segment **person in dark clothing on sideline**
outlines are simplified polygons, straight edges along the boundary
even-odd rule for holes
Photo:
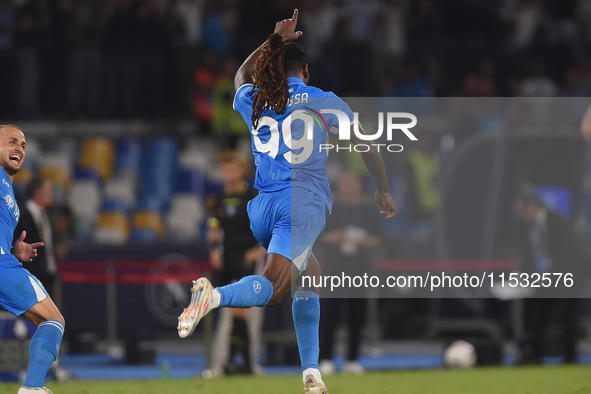
[[[219,285],[225,285],[236,282],[245,276],[254,274],[256,267],[256,262],[265,255],[265,250],[260,245],[252,233],[247,210],[247,203],[258,195],[257,191],[252,188],[245,179],[248,168],[246,160],[241,154],[235,151],[228,151],[221,154],[220,163],[224,189],[216,195],[212,210],[214,215],[208,220],[208,239],[210,250],[210,261],[213,267],[217,270]],[[217,346],[219,355],[214,362],[214,374],[220,374],[223,365],[224,372],[228,374],[253,372],[250,337],[256,334],[256,330],[248,328],[249,309],[233,308],[224,311],[221,317],[218,332]],[[229,328],[228,323],[232,327],[229,360],[225,362],[227,352],[219,348],[227,344],[223,333]],[[227,321],[229,316],[224,312],[229,312],[232,318],[231,322]],[[257,315],[250,319],[256,321]]]
[[[47,212],[53,205],[54,201],[53,182],[47,179],[39,177],[34,177],[27,186],[26,190],[28,198],[23,209],[21,211],[21,216],[14,233],[13,243],[17,241],[21,235],[23,231],[26,231],[26,239],[30,242],[44,242],[44,247],[38,249],[38,254],[31,263],[27,263],[26,268],[41,281],[51,297],[55,300],[55,288],[57,277],[57,268],[54,250],[53,237],[51,223]]]
[[[371,267],[371,249],[381,245],[378,231],[380,224],[371,199],[363,193],[361,179],[355,172],[346,172],[341,175],[338,185],[339,194],[334,198],[332,215],[328,218],[324,234],[320,236],[320,241],[330,248],[323,266],[323,274],[328,275],[340,275],[344,272],[347,276],[362,275],[368,272],[368,267]],[[320,329],[321,342],[320,351],[320,370],[323,375],[335,373],[335,367],[332,360],[337,326],[343,313],[347,316],[346,326],[348,330],[348,346],[347,361],[342,370],[345,373],[361,373],[365,370],[358,361],[359,351],[361,340],[361,333],[365,320],[363,311],[367,309],[366,300],[362,298],[333,299],[329,298],[322,298]]]
[[[582,269],[587,261],[582,248],[577,242],[573,224],[560,213],[546,207],[538,197],[535,188],[531,185],[527,184],[522,186],[518,195],[514,202],[514,207],[521,222],[517,235],[517,245],[521,272],[532,274],[555,273],[572,274],[575,282],[582,282]],[[576,317],[577,299],[571,298],[558,298],[560,289],[547,288],[540,291],[555,298],[531,298],[525,300],[524,315],[526,336],[522,348],[522,363],[539,363],[544,354],[546,339],[546,332],[551,323],[551,317],[556,315],[561,329],[563,355],[567,363],[576,362],[577,321]]]

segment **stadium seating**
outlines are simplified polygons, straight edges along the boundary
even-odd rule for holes
[[[127,216],[130,212],[130,209],[126,201],[120,199],[116,199],[105,197],[102,204],[101,212],[115,212],[120,213]]]
[[[40,176],[41,176],[52,181],[56,184],[60,186],[63,190],[68,191],[70,186],[70,176],[63,168],[55,167],[41,167],[40,172]]]
[[[148,243],[158,241],[158,236],[157,232],[150,229],[135,229],[132,233],[131,240],[134,242],[141,242]]]
[[[126,139],[120,140],[117,144],[116,167],[116,171],[127,169],[131,169],[138,172],[141,165],[142,145],[140,141],[136,139]]]
[[[113,171],[114,151],[113,143],[110,139],[102,137],[96,138],[89,138],[84,141],[80,156],[80,164],[83,169],[95,169],[103,180],[109,179],[111,176]]]
[[[54,182],[54,184],[59,186],[63,192],[68,192],[70,187],[70,180],[72,176],[73,168],[73,163],[72,156],[68,151],[68,147],[65,147],[65,149],[48,152],[45,152],[38,157],[39,171],[39,175]]]
[[[148,230],[152,231],[160,238],[165,235],[165,228],[161,216],[158,212],[150,211],[137,211],[133,216],[133,224],[135,230]]]
[[[199,196],[204,196],[206,192],[206,178],[204,174],[201,170],[195,169],[180,169],[178,173],[178,179],[176,191],[180,193],[192,193]]]
[[[163,212],[166,202],[159,196],[155,194],[144,194],[139,197],[137,202],[136,209],[139,211]]]
[[[181,168],[192,169],[207,171],[213,161],[214,163],[217,153],[217,149],[215,145],[207,143],[206,141],[202,141],[190,140],[185,146],[179,157],[179,165]]]
[[[79,237],[86,238],[90,233],[95,223],[99,210],[101,202],[101,192],[98,181],[92,179],[79,179],[72,182],[70,190],[69,202],[76,221],[79,233]]]
[[[105,182],[104,187],[104,194],[106,199],[122,202],[125,206],[127,210],[134,208],[136,205],[136,189],[134,181],[124,177],[116,177]]]
[[[166,222],[168,230],[168,237],[177,241],[188,241],[197,239],[199,235],[200,225],[204,218],[205,213],[202,201],[198,196],[190,193],[177,193],[172,200],[170,209],[166,217]]]
[[[171,138],[164,137],[153,140],[150,144],[149,150],[145,156],[144,156],[141,175],[142,185],[142,195],[156,196],[162,203],[161,209],[166,209],[170,202],[175,184],[177,171],[178,153],[178,146],[175,140]]]
[[[96,229],[93,234],[93,241],[106,244],[121,244],[125,243],[129,240],[130,228],[129,222],[126,216],[122,212],[112,211],[100,213],[97,222]]]
[[[34,138],[27,138],[26,155],[26,160],[23,164],[30,160],[31,161],[36,162],[39,158],[41,154],[41,148],[38,140]]]
[[[25,185],[37,174],[52,180],[58,187],[58,203],[65,202],[70,205],[76,225],[78,238],[104,244],[119,244],[127,242],[151,242],[166,239],[178,241],[193,241],[202,237],[205,214],[204,201],[207,195],[220,190],[218,166],[211,164],[216,162],[218,151],[214,141],[190,139],[181,145],[174,139],[167,137],[156,137],[146,141],[130,138],[116,140],[104,138],[85,138],[80,145],[76,140],[54,141],[44,141],[40,144],[34,139],[28,140],[27,159],[15,179],[15,190],[24,197]],[[47,148],[43,152],[40,147]]]
[[[136,183],[138,181],[142,163],[143,145],[138,139],[124,139],[117,142],[115,165],[115,176],[119,178],[123,178],[130,182]]]
[[[13,183],[16,194],[24,194],[26,186],[30,181],[33,178],[34,174],[38,172],[33,165],[25,165],[26,161],[25,161],[19,172],[15,175]]]

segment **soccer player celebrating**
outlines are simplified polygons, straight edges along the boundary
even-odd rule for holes
[[[37,248],[44,246],[41,242],[30,244],[23,242],[27,234],[24,230],[13,246],[13,233],[20,216],[20,211],[16,202],[12,185],[13,178],[20,168],[25,158],[26,142],[24,134],[18,127],[11,125],[0,125],[0,166],[4,171],[0,171],[2,199],[0,203],[0,278],[0,307],[16,315],[22,315],[38,327],[29,345],[30,359],[27,373],[23,386],[18,390],[18,394],[35,393],[53,393],[44,386],[45,377],[52,364],[56,360],[64,330],[65,321],[43,286],[29,271],[24,268],[22,262],[31,262],[37,255]]]
[[[250,275],[233,284],[214,289],[206,278],[201,278],[193,283],[191,303],[179,317],[178,332],[182,338],[190,335],[201,318],[212,309],[221,307],[242,308],[277,305],[299,275],[319,276],[320,266],[311,251],[313,244],[323,229],[332,204],[325,166],[327,153],[319,148],[328,141],[326,130],[312,123],[313,137],[307,132],[297,141],[294,136],[302,131],[302,122],[293,122],[293,126],[282,126],[290,123],[293,110],[291,106],[305,96],[311,104],[314,98],[331,99],[331,108],[348,114],[353,143],[367,143],[354,134],[353,114],[346,104],[332,93],[308,86],[309,74],[306,53],[295,42],[303,33],[295,30],[299,12],[295,10],[292,18],[277,23],[273,34],[245,60],[235,76],[236,93],[233,107],[241,114],[251,131],[253,151],[257,168],[255,186],[261,193],[247,204],[253,234],[267,250],[266,265],[262,276]],[[318,368],[319,345],[318,334],[320,310],[318,288],[298,290],[294,295],[292,310],[303,373],[304,393],[323,394],[328,393]],[[387,218],[394,217],[398,211],[390,195],[384,163],[379,152],[373,145],[368,152],[363,153],[363,159],[376,184],[374,199],[381,213]],[[338,128],[339,118],[327,115],[325,119],[327,129]]]

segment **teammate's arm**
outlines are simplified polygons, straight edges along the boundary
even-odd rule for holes
[[[12,248],[12,254],[21,262],[31,262],[38,254],[37,248],[44,246],[44,242],[39,242],[31,244],[24,242],[26,235],[26,231],[23,231],[18,240],[14,244]]]
[[[254,82],[254,75],[256,62],[260,55],[263,47],[268,44],[268,40],[267,40],[248,57],[237,71],[234,81],[236,90],[244,84],[249,84]],[[299,12],[295,8],[292,18],[277,22],[274,32],[278,34],[282,37],[284,42],[297,40],[303,33],[300,31],[295,31]]]
[[[364,163],[374,180],[376,185],[376,191],[374,195],[374,200],[378,207],[382,215],[388,219],[394,217],[398,212],[395,204],[390,194],[385,167],[381,154],[375,146],[370,145],[370,149],[366,152],[361,152]],[[354,126],[352,123],[351,128],[351,139],[354,144],[367,144],[367,141],[362,140],[354,133]],[[359,123],[359,132],[365,135],[366,134]]]

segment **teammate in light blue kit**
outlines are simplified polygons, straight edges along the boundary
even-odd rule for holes
[[[332,205],[329,186],[324,166],[328,154],[319,148],[327,141],[327,130],[338,129],[338,116],[321,110],[337,110],[347,115],[352,132],[354,116],[348,106],[332,93],[308,86],[309,76],[306,54],[298,44],[291,43],[303,34],[295,31],[298,14],[296,9],[292,18],[277,23],[275,31],[263,45],[249,56],[237,72],[235,79],[236,94],[233,107],[242,115],[251,131],[253,151],[257,168],[255,187],[262,192],[247,205],[253,234],[268,251],[265,269],[262,276],[254,275],[244,277],[237,283],[214,289],[206,278],[201,278],[193,283],[191,303],[179,318],[178,332],[182,338],[189,336],[201,318],[212,309],[220,307],[234,307],[273,306],[278,304],[300,274],[320,276],[320,266],[311,251],[315,241],[323,229]],[[319,345],[318,330],[320,311],[318,294],[320,289],[299,289],[294,295],[292,309],[303,373],[304,393],[328,394],[318,368]],[[378,150],[374,146],[362,157],[376,184],[375,203],[386,218],[395,217],[397,210],[389,192],[384,164]],[[352,143],[366,143],[352,133]]]
[[[18,127],[11,125],[0,125],[0,196],[0,307],[18,316],[22,315],[38,327],[30,343],[30,360],[26,378],[22,387],[18,390],[18,394],[35,393],[52,393],[44,385],[45,376],[58,355],[65,324],[64,319],[40,282],[24,268],[22,262],[30,262],[37,254],[37,248],[43,246],[42,242],[31,244],[24,242],[26,235],[25,230],[11,248],[14,230],[20,217],[20,211],[15,198],[12,185],[13,177],[20,168],[25,158],[26,144],[25,136]]]

